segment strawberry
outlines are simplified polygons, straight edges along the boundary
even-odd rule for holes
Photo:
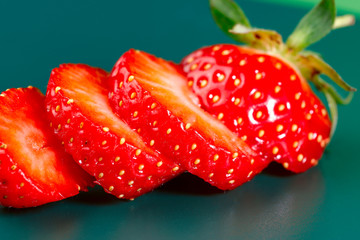
[[[26,88],[10,89],[0,94],[0,203],[5,206],[18,208],[38,206],[47,203],[59,200],[76,195],[81,190],[86,191],[88,186],[92,185],[93,178],[80,168],[69,155],[65,152],[60,143],[52,134],[46,120],[46,116],[44,100],[45,98],[38,89],[31,87]]]
[[[110,103],[114,110],[129,126],[140,134],[148,146],[182,166],[191,173],[196,175],[213,185],[223,190],[232,189],[251,179],[265,167],[267,163],[258,158],[257,154],[244,142],[217,120],[198,107],[198,99],[188,88],[184,77],[173,64],[144,52],[129,49],[118,61],[111,72],[109,79],[110,94],[109,95]]]
[[[344,103],[335,92],[319,75],[324,73],[346,90],[351,91],[355,90],[344,82],[336,72],[319,57],[315,54],[303,51],[304,47],[315,41],[328,33],[335,19],[333,1],[324,0],[311,12],[303,19],[297,29],[289,38],[287,44],[283,43],[280,35],[273,31],[252,28],[241,9],[232,0],[210,0],[213,15],[219,27],[236,40],[247,43],[250,47],[222,44],[202,48],[185,57],[181,64],[182,69],[188,80],[188,84],[200,100],[201,107],[223,122],[226,126],[238,135],[267,161],[276,161],[280,163],[287,169],[297,173],[305,171],[317,164],[330,140],[332,124],[326,108],[312,90],[307,79],[313,82],[329,99],[332,112],[336,112],[334,101]],[[318,30],[318,23],[313,19],[321,20],[328,18],[333,20],[325,23],[322,30]],[[333,131],[335,127],[337,116],[333,116]],[[304,29],[311,30],[308,34]]]
[[[201,48],[188,56],[182,63],[184,71],[187,75],[189,84],[200,99],[202,107],[220,120],[230,129],[235,132],[255,150],[266,159],[278,161],[286,168],[295,172],[301,172],[317,164],[330,137],[331,123],[325,107],[312,92],[310,87],[301,74],[281,58],[263,52],[231,45],[224,44]]]
[[[96,183],[100,185],[108,192],[119,198],[132,199],[152,190],[182,172],[179,166],[165,158],[145,144],[138,134],[112,112],[107,97],[108,92],[105,85],[108,74],[103,70],[80,64],[64,64],[52,71],[48,86],[46,98],[47,111],[53,131],[63,143],[67,152],[71,154],[79,165],[89,173],[96,178]]]

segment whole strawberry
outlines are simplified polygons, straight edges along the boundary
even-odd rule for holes
[[[213,15],[219,27],[237,41],[246,42],[250,47],[222,44],[202,48],[185,57],[181,64],[182,68],[188,79],[188,84],[195,94],[199,97],[201,106],[220,120],[229,128],[237,134],[266,160],[280,162],[285,168],[295,172],[302,172],[317,164],[325,149],[335,128],[337,120],[336,103],[344,104],[350,102],[352,94],[347,98],[343,100],[330,85],[320,78],[320,74],[324,74],[347,91],[354,91],[355,89],[346,84],[336,72],[317,55],[303,50],[307,46],[317,41],[327,34],[334,26],[339,27],[350,25],[353,19],[349,17],[336,18],[334,1],[324,0],[309,13],[303,19],[285,44],[279,34],[273,31],[251,28],[249,22],[240,8],[232,0],[210,0]],[[326,108],[313,92],[307,80],[311,81],[327,97],[332,115],[332,123]]]

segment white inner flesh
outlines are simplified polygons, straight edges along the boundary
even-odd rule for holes
[[[156,63],[140,52],[137,52],[137,56],[135,58],[135,63],[130,67],[135,73],[135,79],[141,83],[142,87],[151,93],[151,95],[174,114],[180,118],[185,124],[190,123],[192,127],[198,130],[207,138],[212,140],[214,144],[225,148],[232,152],[244,152],[248,154],[253,154],[252,149],[240,139],[236,134],[229,130],[226,126],[196,105],[196,101],[197,97],[188,89],[187,80],[174,69],[171,65],[164,61],[159,59],[161,64]],[[145,71],[141,63],[146,62],[147,66]],[[150,75],[152,79],[148,79]]]
[[[45,145],[47,141],[43,131],[35,126],[39,125],[31,119],[26,116],[33,116],[38,113],[33,113],[40,107],[34,106],[34,111],[28,108],[24,109],[7,109],[8,115],[0,117],[0,131],[6,141],[2,140],[7,144],[7,148],[18,168],[22,169],[27,175],[36,177],[36,178],[49,183],[53,182],[60,183],[65,182],[64,177],[56,169],[56,157],[55,150]],[[39,124],[43,126],[49,126],[46,124]]]
[[[151,149],[147,148],[145,144],[137,133],[135,132],[125,123],[121,119],[115,115],[110,106],[107,95],[108,91],[102,86],[99,78],[91,75],[84,69],[76,69],[78,70],[66,71],[66,75],[62,79],[62,89],[66,97],[74,100],[74,103],[86,117],[96,124],[102,127],[106,127],[121,138],[124,137],[126,141],[139,148],[153,152]],[[90,79],[92,80],[85,80]]]

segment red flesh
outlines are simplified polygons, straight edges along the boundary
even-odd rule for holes
[[[107,75],[106,71],[84,65],[66,64],[53,70],[49,82],[46,101],[48,113],[54,132],[64,143],[66,149],[85,170],[96,178],[98,183],[108,192],[120,198],[132,199],[151,190],[182,172],[178,166],[160,155],[146,146],[136,132],[133,131],[113,113],[108,103],[107,96],[108,91],[104,86]]]
[[[110,92],[109,96],[111,105],[116,113],[133,129],[137,130],[147,144],[185,168],[190,172],[200,177],[211,184],[221,189],[232,189],[251,179],[267,165],[240,139],[222,124],[197,106],[197,97],[186,87],[186,80],[171,63],[140,51],[130,50],[121,57],[114,67],[109,79]]]
[[[0,203],[5,206],[18,208],[27,207],[32,207],[59,200],[76,195],[81,190],[86,191],[88,186],[92,185],[93,178],[80,168],[64,150],[61,144],[51,132],[47,122],[44,101],[45,97],[35,88],[30,87],[21,89],[11,89],[4,92],[0,95]]]

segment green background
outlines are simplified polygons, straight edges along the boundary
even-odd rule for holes
[[[168,183],[164,187],[130,202],[117,200],[98,188],[70,199],[37,208],[21,210],[0,208],[0,239],[200,239],[353,239],[360,234],[359,226],[360,204],[360,160],[358,155],[360,131],[360,108],[359,93],[350,105],[339,109],[339,125],[335,135],[318,166],[302,174],[292,176],[274,167],[259,175],[252,181],[231,192],[220,192],[193,176],[184,175]],[[137,48],[178,63],[185,55],[202,46],[231,41],[217,29],[211,18],[206,0],[159,1],[96,1],[92,0],[74,1],[20,1],[0,0],[0,91],[14,87],[37,86],[44,92],[51,69],[65,62],[85,63],[109,70],[122,53],[130,48]],[[310,48],[322,53],[323,57],[353,86],[360,88],[360,71],[359,48],[360,29],[359,25],[336,31]],[[294,1],[238,0],[254,26],[276,29],[285,36],[290,33],[298,21],[311,7],[310,0]],[[360,12],[360,1],[341,0],[339,13]]]
[[[306,8],[310,8],[319,2],[319,0],[258,0],[260,1],[268,3],[278,3],[291,6]],[[356,0],[338,0],[336,1],[337,7],[338,9],[345,10],[349,13],[355,14],[359,16],[360,16],[360,1]]]

